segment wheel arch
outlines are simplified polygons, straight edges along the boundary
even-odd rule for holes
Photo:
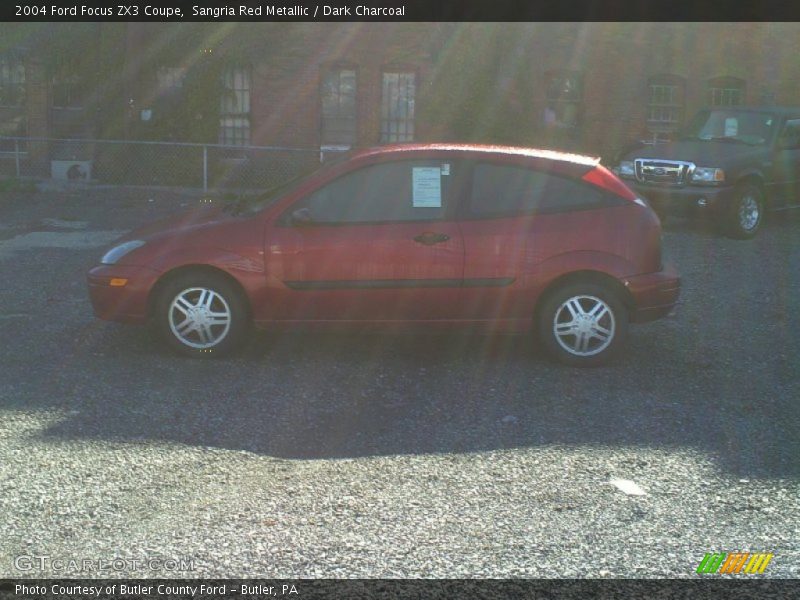
[[[216,276],[220,276],[227,280],[237,291],[244,302],[248,312],[248,316],[252,315],[252,307],[249,297],[240,281],[223,269],[212,265],[204,264],[186,264],[174,268],[162,274],[153,286],[149,294],[147,304],[147,317],[152,318],[154,314],[159,295],[166,284],[188,273],[202,273]]]
[[[735,182],[735,187],[738,187],[746,185],[753,185],[758,188],[761,193],[763,202],[764,202],[768,208],[771,204],[770,194],[768,194],[765,179],[762,173],[755,171],[751,171],[743,174],[738,177]]]
[[[630,313],[636,306],[632,295],[626,286],[614,276],[601,271],[589,270],[580,270],[562,275],[549,282],[539,295],[534,310],[534,324],[539,323],[540,312],[549,297],[563,287],[575,283],[593,283],[606,287],[616,295]]]

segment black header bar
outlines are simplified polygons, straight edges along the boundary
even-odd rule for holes
[[[333,0],[241,1],[127,0],[4,0],[0,4],[0,21],[55,22],[100,21],[179,22],[202,22],[225,21],[258,22],[437,21],[531,22],[543,21],[800,21],[800,4],[783,0],[760,0],[756,2],[734,2],[727,0],[673,0],[667,3],[638,0]]]

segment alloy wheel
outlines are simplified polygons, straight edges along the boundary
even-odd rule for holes
[[[760,209],[758,200],[751,195],[748,195],[743,197],[740,201],[738,215],[739,213],[739,223],[743,230],[748,232],[753,230],[758,225],[760,218]]]
[[[596,296],[584,295],[577,295],[569,298],[560,305],[556,311],[553,321],[553,330],[554,336],[560,346],[573,356],[586,357],[597,355],[610,346],[614,339],[616,324],[612,309],[606,302]]]
[[[211,289],[202,287],[193,287],[184,290],[176,295],[169,307],[168,318],[170,328],[174,336],[184,345],[197,349],[207,349],[216,346],[227,336],[231,326],[232,314],[228,303],[223,296]]]

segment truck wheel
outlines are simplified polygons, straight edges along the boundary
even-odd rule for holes
[[[730,237],[736,239],[749,239],[754,237],[760,228],[763,220],[764,207],[763,194],[757,186],[750,184],[746,184],[737,188],[733,202],[729,208],[726,216],[725,233]]]

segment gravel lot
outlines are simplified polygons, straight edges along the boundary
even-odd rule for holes
[[[0,577],[68,576],[203,577],[691,577],[706,551],[773,551],[765,577],[800,577],[800,299],[800,215],[781,214],[752,242],[722,239],[700,225],[676,219],[665,227],[665,252],[684,277],[683,303],[674,318],[632,328],[628,346],[612,367],[577,371],[552,364],[519,340],[469,336],[259,335],[243,355],[226,361],[198,362],[171,356],[146,329],[95,321],[86,296],[84,274],[110,239],[137,224],[197,201],[192,195],[164,191],[96,189],[0,195]],[[126,559],[129,567],[96,572],[30,567],[18,557],[43,557],[68,561]],[[174,572],[163,567],[133,568],[130,560],[190,560],[194,570]],[[627,495],[609,482],[613,477],[634,481],[647,495]]]

